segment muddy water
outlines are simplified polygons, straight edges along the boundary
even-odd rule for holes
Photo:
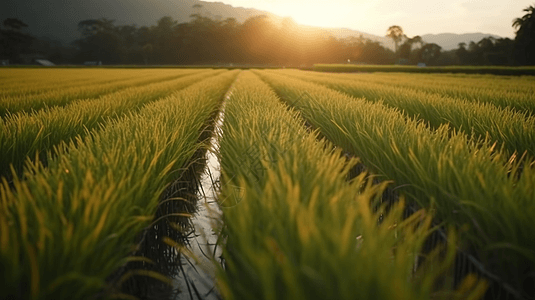
[[[199,199],[197,203],[197,212],[191,219],[194,229],[189,239],[189,245],[186,246],[192,253],[193,258],[182,254],[181,262],[182,268],[180,274],[174,280],[174,285],[180,292],[175,299],[222,299],[215,288],[215,280],[216,266],[214,262],[215,259],[216,263],[221,263],[221,247],[216,247],[218,235],[214,230],[221,219],[221,211],[217,202],[218,185],[220,174],[220,164],[217,154],[219,153],[218,144],[218,139],[221,135],[221,130],[224,114],[223,108],[218,117],[215,128],[215,133],[210,142],[210,150],[207,152],[205,173],[201,176],[201,187],[198,193]]]

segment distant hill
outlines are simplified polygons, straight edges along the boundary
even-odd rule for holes
[[[92,0],[76,1],[54,0],[1,0],[0,5],[0,21],[9,18],[18,18],[29,25],[29,32],[37,36],[61,41],[67,43],[78,38],[77,25],[81,20],[104,18],[116,20],[116,25],[135,24],[139,26],[148,26],[155,25],[157,20],[164,16],[171,16],[180,23],[188,22],[191,14],[198,13],[216,19],[234,18],[240,23],[253,16],[264,14],[280,20],[282,18],[267,12],[249,8],[235,7],[219,2],[207,2],[196,0],[130,0],[126,1],[114,0]],[[481,33],[459,34],[446,34],[428,34],[422,36],[423,40],[429,43],[436,43],[446,50],[457,48],[459,42],[464,42],[468,44],[471,40],[476,42],[490,35]],[[343,38],[362,35],[364,37],[381,43],[385,46],[393,49],[394,45],[391,39],[346,28],[322,28],[338,38]],[[193,8],[195,4],[200,4],[203,8]],[[310,29],[314,27],[306,26]]]
[[[420,36],[427,43],[434,43],[442,47],[443,50],[450,50],[458,48],[458,44],[463,42],[468,45],[471,41],[477,42],[484,38],[489,37],[500,38],[502,37],[493,34],[473,33],[460,34],[446,33],[440,34],[428,34]],[[329,31],[335,36],[341,38],[345,38],[351,36],[357,36],[361,35],[365,38],[380,42],[386,47],[394,50],[394,43],[390,38],[373,35],[354,30],[343,28],[345,29],[326,29]]]
[[[252,16],[263,14],[274,16],[272,14],[254,9],[234,7],[219,2],[215,3],[196,0],[130,0],[126,1],[112,0],[93,0],[75,1],[53,0],[1,0],[0,5],[0,20],[2,21],[7,18],[18,18],[29,25],[29,31],[36,36],[46,37],[64,42],[69,42],[78,38],[77,25],[81,20],[104,18],[116,20],[116,24],[125,25],[135,24],[139,26],[148,26],[155,25],[158,19],[169,15],[180,23],[188,22],[191,14],[198,13],[215,19],[219,18],[223,19],[231,17],[241,22]],[[192,7],[197,4],[203,5],[200,10]]]
[[[490,36],[496,38],[502,38],[499,36],[490,34],[476,33],[457,34],[447,33],[443,33],[441,34],[427,34],[422,36],[423,40],[428,43],[433,43],[437,44],[443,48],[443,50],[450,50],[458,48],[458,43],[466,43],[467,45],[472,41],[477,42],[482,39]]]

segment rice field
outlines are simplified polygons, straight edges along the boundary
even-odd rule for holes
[[[535,76],[380,73],[341,74],[290,70],[157,69],[4,69],[0,74],[0,126],[0,274],[2,299],[171,299],[175,293],[188,294],[187,299],[205,298],[194,285],[178,291],[171,281],[183,271],[181,257],[196,258],[188,242],[194,232],[190,220],[199,208],[200,179],[208,151],[217,156],[221,176],[212,179],[220,212],[212,224],[223,257],[212,257],[216,298],[231,299],[535,299],[535,269]]]

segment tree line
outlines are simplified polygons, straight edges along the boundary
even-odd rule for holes
[[[508,38],[495,38],[491,36],[483,38],[477,42],[472,41],[468,44],[464,43],[459,43],[457,49],[443,51],[439,45],[432,43],[425,43],[420,36],[408,37],[400,26],[395,25],[388,28],[386,36],[391,38],[395,45],[395,52],[398,59],[398,63],[409,64],[425,63],[429,65],[524,65],[535,64],[533,60],[526,59],[521,51],[527,53],[524,49],[526,45],[522,45],[519,38],[512,40]]]
[[[428,65],[535,65],[535,8],[531,6],[524,10],[526,14],[512,22],[517,34],[515,39],[487,37],[477,42],[461,43],[455,50],[443,51],[439,45],[423,41],[420,36],[408,37],[399,26],[391,26],[385,35],[393,39],[395,46],[394,51],[375,41],[361,37],[335,38],[329,32],[298,25],[290,17],[278,21],[263,15],[252,17],[241,23],[232,18],[221,20],[204,16],[199,13],[191,15],[190,22],[179,23],[170,16],[160,18],[154,26],[116,25],[114,21],[105,18],[85,20],[78,23],[79,39],[67,46],[51,41],[37,38],[25,33],[27,25],[18,19],[6,19],[0,28],[0,59],[8,59],[13,63],[23,63],[25,57],[37,54],[56,63],[77,64],[89,61],[101,61],[105,64],[186,65],[217,64],[244,64],[290,66],[307,66],[317,63],[335,63],[350,62],[372,64],[411,64],[424,63]]]
[[[390,63],[394,57],[394,53],[377,42],[359,37],[341,40],[333,37],[328,32],[308,29],[297,24],[291,18],[285,18],[278,24],[272,19],[264,15],[252,17],[241,23],[232,18],[217,20],[194,13],[191,22],[179,23],[170,17],[162,17],[155,26],[138,28],[132,25],[115,26],[112,20],[102,19],[81,21],[78,26],[83,37],[75,42],[78,52],[74,59],[79,62],[86,60],[101,60],[111,64],[181,64],[186,65],[209,64],[252,64],[298,66],[319,63],[338,63],[345,60],[358,60],[368,63],[379,64]]]

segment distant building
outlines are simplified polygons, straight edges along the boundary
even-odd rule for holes
[[[87,61],[83,63],[85,64],[83,65],[89,66],[102,65],[102,62],[100,61]]]
[[[56,65],[48,60],[44,59],[35,59],[35,62],[40,65],[45,66],[54,66]]]
[[[38,60],[46,60],[46,58],[43,54],[37,53],[26,53],[24,54],[20,54],[19,56],[22,64],[27,65],[39,65],[41,64],[36,61]]]

